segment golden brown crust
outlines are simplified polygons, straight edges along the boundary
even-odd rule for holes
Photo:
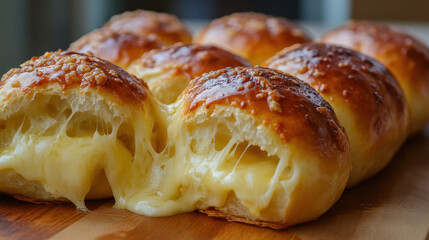
[[[410,111],[409,135],[413,135],[423,129],[429,119],[429,113],[427,109],[429,106],[429,48],[421,42],[409,35],[395,30],[386,25],[376,23],[361,21],[352,21],[350,23],[326,33],[321,39],[322,42],[332,43],[342,45],[356,50],[375,58],[390,69],[397,79],[404,92]]]
[[[251,64],[248,61],[231,53],[216,47],[207,45],[205,46],[194,44],[185,44],[179,43],[174,45],[151,51],[144,55],[133,64],[143,68],[159,68],[167,70],[170,69],[177,69],[177,71],[187,76],[189,80],[201,75],[204,73],[228,67],[245,66],[250,68]]]
[[[261,227],[266,227],[274,229],[283,229],[288,227],[289,225],[285,224],[270,222],[261,221],[248,219],[248,218],[237,216],[229,214],[223,211],[218,210],[214,208],[206,208],[208,209],[198,210],[201,212],[208,215],[209,216],[214,217],[223,218],[229,221],[239,222],[254,225]]]
[[[258,13],[235,13],[215,20],[198,32],[193,41],[200,44],[212,44],[230,51],[249,60],[252,64],[256,65],[261,64],[267,59],[282,49],[297,43],[304,43],[312,41],[312,38],[299,26],[283,18],[270,16]]]
[[[183,23],[176,17],[170,14],[141,10],[135,10],[137,11],[127,12],[112,17],[104,26],[118,32],[131,32],[144,37],[153,38],[167,45],[178,42],[189,43],[192,41],[192,35]]]
[[[185,116],[202,107],[207,108],[216,105],[226,105],[241,108],[258,119],[264,125],[275,131],[284,142],[293,142],[313,150],[323,156],[330,156],[339,152],[345,152],[348,148],[348,141],[330,105],[312,88],[298,79],[275,70],[259,67],[253,68],[237,67],[218,70],[194,79],[181,95],[184,100],[183,107]]]
[[[106,28],[102,28],[94,31],[82,37],[73,43],[68,50],[83,53],[91,52],[95,56],[111,62],[123,68],[125,68],[133,61],[137,59],[150,50],[159,48],[163,45],[156,40],[126,32],[119,33]]]
[[[409,35],[395,30],[386,25],[372,22],[360,21],[351,21],[350,23],[326,33],[321,39],[322,42],[330,42],[346,46],[373,57],[388,67],[398,78],[408,76],[400,81],[409,81],[411,87],[419,88],[423,85],[429,89],[429,48],[420,41]],[[410,61],[415,64],[409,64]],[[423,75],[427,78],[422,78]]]
[[[402,92],[395,78],[389,70],[381,64],[373,59],[353,50],[327,44],[318,44],[314,43],[291,48],[280,52],[266,62],[267,67],[274,68],[293,75],[304,80],[319,92],[329,101],[334,100],[344,102],[354,114],[361,129],[368,129],[368,132],[375,135],[384,133],[391,124],[385,124],[386,118],[392,111],[399,113],[399,116],[406,117],[406,106]]]
[[[267,66],[289,73],[307,82],[318,91],[333,106],[340,121],[346,130],[350,141],[352,165],[353,165],[348,182],[348,187],[352,187],[375,174],[388,164],[405,139],[408,120],[408,110],[402,91],[391,72],[382,64],[367,56],[353,50],[334,45],[315,43],[283,50],[267,62]]]
[[[4,86],[7,81],[14,81],[11,86],[23,92],[29,91],[42,85],[53,83],[58,83],[63,90],[76,86],[83,88],[91,88],[100,89],[109,92],[119,100],[136,104],[141,105],[147,97],[147,86],[143,83],[120,68],[106,61],[93,57],[82,54],[66,51],[60,51],[54,52],[48,52],[44,55],[40,57],[34,57],[29,61],[21,65],[21,68],[16,68],[11,70],[3,76],[0,83],[0,87]]]

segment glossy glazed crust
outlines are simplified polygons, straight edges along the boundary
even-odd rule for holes
[[[189,43],[192,41],[192,36],[190,32],[182,22],[175,16],[165,13],[160,13],[142,10],[137,10],[130,12],[126,12],[112,17],[104,26],[105,28],[109,28],[115,31],[121,32],[122,31],[134,33],[141,36],[153,38],[167,45],[178,42]]]
[[[216,47],[208,45],[204,46],[196,44],[183,44],[179,43],[171,46],[166,46],[160,49],[151,51],[146,54],[136,61],[133,65],[135,67],[142,70],[152,68],[159,68],[163,70],[177,69],[178,74],[183,74],[190,80],[207,72],[220,69],[227,67],[233,67],[240,66],[251,67],[250,63],[244,59],[231,53]]]
[[[81,53],[91,52],[95,56],[113,63],[123,68],[126,68],[133,61],[137,59],[150,50],[159,48],[163,45],[156,40],[126,32],[119,33],[106,28],[93,31],[82,37],[70,45],[68,50]]]
[[[330,102],[335,100],[338,104],[346,104],[354,116],[349,116],[356,119],[356,123],[370,135],[381,135],[390,129],[391,122],[388,117],[393,113],[399,113],[400,118],[398,122],[405,122],[407,115],[406,106],[402,91],[399,86],[395,78],[387,68],[373,59],[353,50],[333,45],[315,43],[290,48],[283,50],[270,59],[265,64],[267,67],[274,68],[293,75],[307,82],[320,93]]]
[[[235,13],[215,20],[198,32],[194,38],[194,42],[201,44],[211,44],[225,49],[245,58],[255,65],[261,64],[267,59],[282,49],[297,43],[304,43],[309,42],[313,39],[301,27],[283,18],[275,17],[257,13]]]
[[[322,42],[332,43],[346,46],[373,57],[385,65],[398,77],[406,77],[400,81],[414,83],[411,86],[417,89],[423,86],[429,88],[429,48],[420,41],[409,35],[395,30],[386,25],[372,22],[360,21],[351,21],[350,23],[329,32],[321,37]],[[413,65],[408,63],[413,61]]]
[[[137,105],[143,105],[144,100],[147,98],[148,90],[146,85],[120,68],[106,61],[93,57],[82,54],[66,51],[60,51],[54,52],[48,52],[40,57],[35,57],[20,66],[22,68],[16,68],[11,70],[2,77],[0,84],[0,88],[3,88],[3,93],[2,100],[5,101],[13,95],[27,92],[44,85],[57,83],[63,91],[76,86],[83,88],[88,88],[108,92],[113,95],[112,101],[120,101]],[[4,86],[10,86],[11,89],[4,90]],[[14,81],[10,84],[5,84],[11,81]]]
[[[261,123],[274,131],[283,142],[296,144],[318,154],[328,161],[336,158],[332,156],[348,150],[348,141],[343,129],[339,124],[334,112],[330,105],[311,87],[296,78],[271,69],[258,67],[254,68],[236,67],[211,72],[193,80],[180,97],[183,99],[184,118],[196,111],[203,111],[217,105],[225,105],[240,108],[257,118]]]
[[[350,23],[329,32],[322,36],[321,41],[324,42],[342,45],[356,50],[375,58],[390,69],[397,79],[403,90],[411,112],[410,130],[410,136],[423,129],[429,119],[429,111],[426,110],[429,106],[429,48],[421,42],[409,35],[393,29],[386,25],[377,23],[361,21],[351,21]]]

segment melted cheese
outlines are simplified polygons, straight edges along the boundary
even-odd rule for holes
[[[164,167],[152,170],[150,178],[156,183],[149,188],[141,189],[134,195],[118,200],[116,207],[125,208],[141,214],[153,216],[168,216],[179,213],[192,211],[202,206],[223,207],[230,193],[234,193],[244,207],[248,208],[253,215],[259,216],[262,210],[268,206],[276,189],[281,186],[282,181],[287,181],[287,155],[283,154],[281,158],[277,156],[271,156],[257,146],[250,138],[246,139],[241,135],[227,136],[234,131],[217,126],[212,122],[209,126],[202,124],[191,136],[187,128],[183,126],[181,118],[173,116],[169,124],[169,135],[168,143],[173,144],[165,149],[175,148],[175,154],[169,158],[160,160]],[[216,138],[217,131],[228,135]],[[216,141],[223,141],[223,143],[216,143]]]
[[[2,149],[0,157],[0,169],[12,169],[28,180],[40,182],[46,191],[60,197],[64,197],[70,200],[80,209],[85,209],[84,199],[91,187],[97,172],[104,171],[108,180],[115,199],[117,208],[124,208],[137,213],[152,216],[169,216],[179,213],[192,211],[201,206],[223,207],[231,191],[238,198],[243,206],[247,207],[252,214],[256,216],[269,204],[275,190],[281,185],[282,177],[287,166],[287,156],[271,156],[257,146],[250,137],[244,140],[242,136],[230,136],[231,129],[218,129],[202,126],[191,136],[183,127],[179,117],[170,117],[167,144],[162,151],[154,150],[150,127],[141,125],[144,120],[141,112],[133,124],[135,150],[131,149],[126,142],[120,140],[119,131],[122,121],[116,121],[110,127],[104,127],[102,133],[96,132],[84,134],[67,134],[67,127],[74,113],[61,126],[57,126],[56,134],[48,135],[22,130],[25,120],[15,133],[9,145]],[[216,138],[217,131],[225,135]],[[57,120],[52,120],[53,125]]]

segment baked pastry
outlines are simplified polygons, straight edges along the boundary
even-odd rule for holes
[[[252,65],[242,58],[219,48],[212,46],[203,46],[195,44],[189,44],[187,45],[179,43],[171,46],[167,46],[161,49],[155,50],[144,55],[130,66],[127,71],[135,75],[146,82],[154,96],[162,102],[169,104],[175,101],[188,84],[190,80],[207,72],[220,69],[227,67],[246,66]]]
[[[315,219],[326,211],[340,196],[347,181],[350,168],[349,146],[344,129],[340,126],[332,109],[314,89],[296,78],[271,69],[236,67],[211,72],[193,80],[177,100],[177,108],[168,129],[176,129],[174,133],[168,133],[176,139],[176,151],[188,151],[184,158],[176,159],[175,168],[185,169],[184,173],[171,178],[181,189],[174,195],[181,202],[196,202],[196,208],[210,215],[247,223],[274,228],[284,228],[291,225]],[[198,197],[190,198],[188,194],[196,189],[200,191]]]
[[[161,43],[153,39],[125,32],[119,33],[106,28],[98,29],[82,37],[70,45],[68,50],[81,53],[90,53],[97,57],[111,62],[123,68],[127,68],[131,62],[137,59],[150,50],[159,48],[163,45]]]
[[[167,216],[199,209],[210,215],[226,217],[231,220],[276,228],[282,228],[316,218],[325,212],[340,196],[346,184],[351,164],[348,140],[331,107],[316,91],[296,78],[266,68],[228,68],[212,72],[192,80],[177,102],[167,106],[154,99],[144,84],[115,65],[95,57],[76,53],[59,51],[36,57],[4,75],[0,85],[0,192],[22,196],[26,199],[72,201],[79,209],[85,209],[84,200],[104,198],[113,195],[116,201],[116,207],[151,216]]]
[[[154,122],[158,110],[146,86],[139,80],[131,76],[123,70],[109,62],[81,54],[59,51],[47,53],[40,57],[34,57],[19,68],[13,69],[3,76],[0,85],[0,193],[22,196],[27,199],[46,200],[67,200],[73,202],[79,209],[85,209],[84,199],[97,199],[111,197],[115,186],[120,185],[125,188],[120,179],[132,159],[139,159],[149,151],[156,156],[156,141],[145,145],[146,152],[136,149],[142,141],[150,143],[157,131],[152,131],[153,126],[158,126],[161,121]]]
[[[194,42],[201,44],[208,44],[217,46],[236,54],[248,60],[255,65],[259,65],[282,49],[297,43],[306,43],[311,41],[312,39],[303,28],[283,18],[265,15],[258,13],[236,13],[216,19],[197,33],[194,37]]]
[[[185,25],[176,17],[170,14],[141,10],[136,10],[131,12],[126,12],[112,17],[104,26],[104,28],[108,28],[113,30],[116,32],[130,32],[143,37],[152,38],[166,45],[173,44],[179,42],[188,43],[192,43],[192,35]]]
[[[387,164],[406,139],[408,119],[408,111],[402,91],[395,78],[389,70],[379,62],[356,51],[333,45],[314,43],[288,48],[280,52],[266,62],[266,66],[291,74],[308,83],[320,93],[333,107],[338,117],[340,123],[346,130],[350,143],[352,163],[352,168],[347,186],[351,187],[374,175]]]
[[[392,71],[403,90],[410,111],[409,134],[411,136],[423,130],[429,119],[429,48],[413,37],[405,33],[395,30],[384,24],[362,21],[352,21],[349,23],[325,34],[321,38],[322,42],[337,44],[345,46],[354,49],[374,58],[379,61]]]

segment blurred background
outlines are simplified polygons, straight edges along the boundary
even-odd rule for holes
[[[429,45],[429,0],[283,0],[141,0],[1,0],[0,5],[0,31],[2,35],[0,39],[0,74],[4,73],[33,56],[38,56],[45,52],[60,49],[67,49],[70,43],[93,29],[101,27],[113,15],[131,10],[142,9],[171,13],[176,15],[187,23],[191,30],[195,31],[212,19],[238,11],[254,11],[288,18],[302,24],[316,37],[325,31],[342,24],[349,19],[365,19],[385,22],[399,27],[411,33],[424,42]]]

